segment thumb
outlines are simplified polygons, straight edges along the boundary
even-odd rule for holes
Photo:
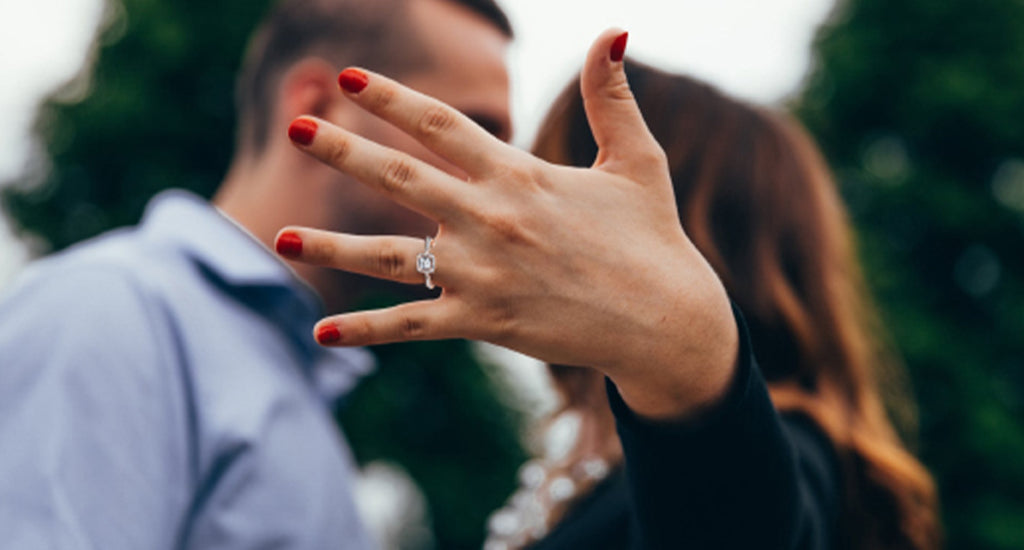
[[[624,69],[623,57],[629,34],[619,29],[609,29],[600,35],[590,49],[581,76],[581,92],[588,120],[599,151],[595,166],[615,170],[624,169],[662,153],[660,148],[648,129],[630,88]]]

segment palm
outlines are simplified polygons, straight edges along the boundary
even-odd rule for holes
[[[681,229],[664,154],[650,134],[631,95],[620,62],[610,60],[605,52],[614,35],[605,33],[592,48],[582,79],[588,115],[600,151],[596,165],[589,169],[554,166],[504,144],[449,107],[380,76],[349,68],[340,80],[359,83],[347,96],[365,109],[390,122],[460,168],[469,177],[464,180],[327,123],[304,118],[295,123],[316,132],[303,150],[439,222],[432,281],[444,289],[439,298],[377,311],[355,312],[326,319],[319,324],[333,345],[362,345],[420,339],[467,338],[495,342],[550,362],[597,367],[614,378],[689,384],[708,378],[668,370],[683,366],[726,365],[720,370],[727,374],[735,356],[735,329],[722,285]],[[423,240],[400,237],[361,237],[290,228],[283,230],[308,245],[300,260],[409,283],[423,282],[414,260],[423,249]]]

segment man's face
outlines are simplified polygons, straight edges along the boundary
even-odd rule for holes
[[[418,34],[418,47],[424,48],[432,61],[422,70],[398,77],[403,84],[442,101],[461,111],[500,139],[507,141],[512,136],[509,103],[509,80],[504,60],[508,39],[490,22],[447,0],[420,0],[409,3],[410,16]],[[342,230],[366,234],[400,234],[422,237],[436,233],[436,223],[397,204],[360,184],[350,184],[345,187]],[[358,127],[352,129],[367,138],[410,154],[458,177],[464,177],[458,168],[436,155],[402,132],[366,113],[358,117]]]

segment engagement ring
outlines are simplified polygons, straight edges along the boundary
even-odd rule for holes
[[[436,259],[431,250],[434,241],[432,237],[426,237],[424,251],[417,256],[416,263],[416,270],[425,276],[425,284],[428,289],[435,289],[431,276],[436,271]]]

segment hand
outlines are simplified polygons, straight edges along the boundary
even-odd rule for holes
[[[439,298],[381,310],[344,314],[321,320],[315,332],[322,345],[358,346],[410,340],[463,338],[493,342],[553,363],[597,367],[615,381],[627,403],[639,414],[658,418],[683,417],[715,402],[724,394],[735,367],[739,339],[727,297],[719,279],[681,229],[665,155],[648,130],[631,93],[622,65],[623,32],[607,31],[591,47],[581,79],[588,117],[600,151],[592,169],[553,166],[494,138],[456,110],[377,74],[349,68],[339,78],[349,100],[402,130],[464,171],[469,178],[462,180],[400,152],[376,144],[322,120],[302,117],[289,130],[300,149],[439,223],[434,252],[438,264],[432,280],[443,289]],[[290,249],[292,259],[411,284],[425,282],[414,264],[425,243],[419,239],[392,236],[366,237],[291,227],[278,234],[279,250]]]

